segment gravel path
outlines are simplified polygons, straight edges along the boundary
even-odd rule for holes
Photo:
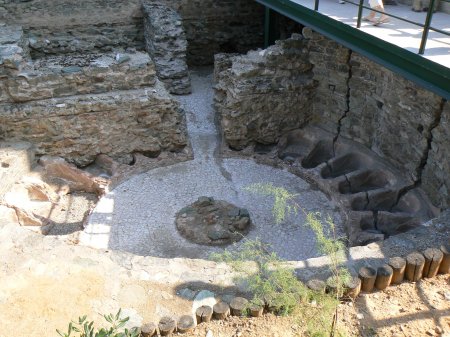
[[[286,171],[258,164],[250,160],[234,159],[221,159],[218,155],[219,139],[218,132],[214,123],[212,77],[210,69],[193,71],[192,75],[193,93],[187,96],[177,97],[187,112],[188,128],[195,157],[193,161],[181,163],[168,167],[158,168],[136,176],[120,185],[101,199],[90,218],[89,223],[80,237],[80,243],[98,248],[127,251],[138,255],[171,258],[180,257],[205,259],[213,252],[222,250],[223,248],[204,246],[191,243],[179,235],[174,224],[176,211],[195,201],[199,196],[209,196],[230,202],[238,206],[248,208],[254,224],[246,238],[253,239],[258,238],[272,247],[282,258],[290,260],[301,260],[319,255],[315,248],[315,241],[313,233],[302,225],[305,218],[301,215],[288,217],[284,223],[275,224],[271,212],[274,198],[261,196],[248,192],[243,188],[255,183],[271,183],[298,194],[296,201],[308,211],[318,211],[332,216],[336,222],[340,222],[339,214],[324,194],[314,189],[305,181]]]

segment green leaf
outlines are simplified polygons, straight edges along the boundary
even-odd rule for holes
[[[118,320],[120,316],[121,312],[121,308],[120,307],[115,317],[116,320]]]

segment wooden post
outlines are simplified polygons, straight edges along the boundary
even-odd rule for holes
[[[229,316],[230,312],[230,308],[228,304],[224,302],[218,302],[220,303],[216,303],[213,307],[213,316],[215,319],[222,320]]]
[[[177,329],[179,333],[186,333],[192,330],[196,327],[196,324],[193,317],[189,315],[183,315],[179,320],[177,325]]]
[[[324,281],[317,279],[312,279],[307,282],[307,287],[312,290],[321,293],[325,293],[326,287],[326,285]]]
[[[446,242],[448,243],[442,245],[441,248],[440,248],[443,253],[443,261],[442,261],[439,269],[439,273],[443,274],[447,274],[450,273],[450,242]]]
[[[161,336],[171,336],[175,330],[177,325],[177,324],[176,320],[171,317],[167,316],[166,316],[162,318],[159,323],[158,326],[160,333]]]
[[[419,281],[422,277],[423,270],[425,262],[425,259],[421,253],[417,252],[413,252],[406,257],[406,266],[405,273],[406,279],[412,282],[414,282]]]
[[[346,298],[354,300],[359,294],[361,290],[361,285],[362,283],[360,278],[356,276],[354,276],[345,282],[344,286],[345,288],[343,296]]]
[[[257,305],[251,305],[250,308],[250,312],[252,317],[258,317],[262,316],[263,312],[263,306]]]
[[[441,263],[443,259],[443,253],[440,249],[432,248],[427,248],[423,253],[425,259],[425,263],[422,276],[427,278],[431,278],[436,276],[439,270]]]
[[[390,285],[393,275],[393,269],[389,266],[390,265],[384,264],[377,269],[377,275],[375,283],[375,287],[380,290],[384,290],[385,289]]]
[[[359,277],[361,280],[361,290],[368,293],[372,292],[374,287],[375,282],[377,273],[375,269],[371,267],[365,266],[366,267],[362,267],[359,271]]]
[[[196,314],[197,324],[199,324],[203,322],[210,322],[211,318],[212,318],[213,310],[210,306],[202,306],[198,308],[197,307]]]
[[[141,333],[142,337],[152,337],[156,335],[156,331],[157,327],[156,324],[152,323],[147,323],[141,327]]]
[[[392,267],[393,271],[393,275],[392,277],[391,284],[399,284],[403,281],[404,277],[405,269],[406,265],[406,261],[404,258],[400,257],[394,257],[389,260],[388,264]]]
[[[230,303],[231,313],[234,316],[242,316],[246,314],[246,310],[248,305],[248,300],[242,297],[234,297]]]

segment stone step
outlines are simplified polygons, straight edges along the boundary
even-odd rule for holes
[[[90,94],[12,104],[0,104],[0,139],[21,140],[34,144],[37,156],[48,155],[59,156],[79,166],[85,166],[94,161],[97,155],[106,154],[122,163],[130,163],[134,152],[156,157],[162,151],[179,152],[187,145],[187,133],[184,113],[177,102],[169,95],[160,82],[151,89],[142,89],[96,94]]]
[[[0,142],[0,200],[2,200],[5,195],[23,175],[28,174],[34,164],[34,152],[30,143],[22,142]]]
[[[127,53],[89,54],[81,55],[60,55],[37,60],[16,74],[10,76],[0,83],[0,103],[28,102],[29,101],[85,94],[95,94],[118,90],[128,90],[154,86],[156,81],[155,68],[154,64],[147,53],[143,52]]]

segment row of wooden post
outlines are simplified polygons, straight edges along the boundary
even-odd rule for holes
[[[141,333],[142,337],[151,337],[159,335],[162,336],[171,336],[176,331],[179,333],[186,333],[194,329],[199,324],[205,322],[210,322],[213,318],[217,320],[222,320],[230,315],[237,316],[243,316],[248,308],[248,300],[241,297],[235,297],[229,304],[222,302],[216,303],[213,307],[207,306],[202,306],[196,309],[196,319],[189,315],[182,316],[177,322],[174,318],[167,316],[162,318],[157,326],[153,323],[146,324],[141,329]],[[250,306],[249,313],[254,317],[258,317],[262,315],[263,311],[263,306]]]
[[[440,249],[434,248],[429,248],[422,252],[414,252],[407,255],[406,258],[396,257],[389,259],[388,263],[381,266],[376,269],[368,266],[362,267],[359,271],[359,277],[361,280],[361,291],[366,292],[372,292],[374,288],[382,291],[392,284],[399,284],[405,279],[411,282],[416,282],[423,278],[430,278],[434,277],[439,273],[448,274],[450,267],[450,244],[442,245]]]
[[[392,257],[387,263],[380,266],[376,269],[370,266],[364,266],[359,269],[358,275],[346,281],[345,288],[341,296],[345,298],[356,298],[360,292],[371,293],[374,289],[383,290],[392,285],[399,284],[405,280],[412,282],[416,282],[423,278],[430,278],[434,277],[439,273],[446,274],[450,272],[450,243],[440,246],[440,249],[434,248],[429,248],[422,252],[414,252],[407,255],[406,258],[400,257]],[[322,292],[326,291],[335,292],[337,286],[334,277],[331,277],[325,282],[315,279],[308,281],[307,286],[313,290]]]
[[[434,277],[439,273],[445,274],[450,273],[450,244],[443,245],[440,249],[432,248],[427,249],[421,253],[417,252],[410,253],[406,258],[396,257],[389,259],[388,263],[375,268],[368,266],[360,268],[359,273],[346,282],[342,297],[355,299],[361,291],[369,293],[375,289],[384,290],[390,285],[399,284],[405,279],[412,282],[419,281],[422,277],[429,278]],[[157,326],[153,323],[146,324],[141,329],[142,337],[151,337],[159,335],[164,336],[171,336],[176,330],[180,333],[186,333],[194,329],[198,324],[210,322],[211,319],[222,320],[230,315],[241,316],[248,313],[253,317],[260,317],[263,313],[263,306],[252,305],[249,309],[247,299],[240,297],[234,297],[230,303],[220,302],[212,306],[202,306],[197,309],[195,319],[189,315],[182,316],[178,321],[171,317],[163,317]],[[332,292],[337,290],[337,284],[332,276],[326,282],[316,279],[308,280],[307,285],[310,289],[321,292],[328,291]]]

